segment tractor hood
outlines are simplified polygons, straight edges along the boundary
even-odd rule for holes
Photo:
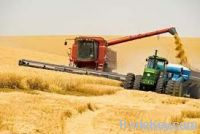
[[[155,69],[149,68],[145,68],[144,70],[144,74],[145,72],[148,73],[158,73],[159,71]]]
[[[141,83],[145,85],[151,85],[151,86],[155,85],[156,81],[158,77],[159,71],[155,69],[149,68],[145,68],[144,71]]]

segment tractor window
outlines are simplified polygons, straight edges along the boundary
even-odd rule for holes
[[[94,41],[91,41],[81,40],[79,41],[78,42],[78,59],[83,60],[95,60],[97,58],[98,42]]]
[[[165,66],[165,62],[163,61],[158,61],[157,64],[157,69],[162,70],[163,70]]]
[[[163,70],[165,66],[165,62],[164,61],[160,61],[156,59],[149,59],[148,62],[147,67],[150,68],[156,69]]]
[[[148,68],[155,68],[154,65],[155,64],[156,64],[156,62],[154,59],[149,59],[147,65]],[[154,63],[154,62],[155,62],[155,63]]]

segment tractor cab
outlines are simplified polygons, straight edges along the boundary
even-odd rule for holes
[[[168,60],[164,58],[160,57],[157,56],[157,52],[156,50],[156,54],[152,56],[151,56],[146,60],[147,62],[146,68],[155,69],[155,70],[164,71],[167,64],[168,64]]]
[[[161,75],[162,77],[165,72],[166,66],[168,64],[168,60],[164,58],[157,56],[157,50],[156,50],[154,55],[152,56],[150,56],[146,59],[147,63],[145,68],[140,83],[141,81],[141,85],[143,85],[147,87],[155,87],[157,83],[157,81],[160,77]]]

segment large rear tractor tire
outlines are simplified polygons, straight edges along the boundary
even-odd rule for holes
[[[158,93],[162,93],[164,90],[164,78],[160,77],[157,82],[155,91]]]
[[[133,84],[133,89],[140,90],[140,85],[142,77],[141,75],[136,75],[135,77],[134,86]]]
[[[126,89],[132,89],[134,84],[135,79],[135,75],[132,73],[128,73],[126,76],[125,81],[123,83],[123,87]]]

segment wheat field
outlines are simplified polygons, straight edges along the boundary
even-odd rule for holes
[[[199,100],[175,97],[153,93],[154,92],[133,91],[125,90],[120,87],[120,82],[103,78],[97,77],[80,75],[43,70],[18,66],[18,60],[23,58],[28,59],[41,61],[58,64],[68,64],[67,50],[72,42],[70,39],[67,47],[63,45],[65,38],[73,38],[76,36],[24,36],[16,36],[12,37],[0,37],[0,52],[1,50],[0,60],[0,133],[5,134],[33,134],[37,133],[48,134],[70,134],[95,133],[99,134],[104,133],[135,133],[139,134],[146,133],[174,133],[178,134],[187,133],[200,133],[200,104]],[[159,50],[158,54],[167,58],[174,63],[179,62],[176,58],[175,46],[173,38],[167,37],[154,37],[140,40],[110,47],[112,50],[117,52],[117,66],[114,71],[122,73],[133,72],[137,74],[142,73],[146,57],[153,54],[155,49]],[[148,131],[140,130],[120,129],[119,122],[121,119],[129,121],[150,120],[170,122],[196,121],[199,125],[198,129],[194,131]],[[196,38],[182,38],[186,54],[191,66],[195,69],[200,69],[200,64],[199,60],[200,54],[200,39]],[[106,39],[111,39],[119,36],[105,36]]]

